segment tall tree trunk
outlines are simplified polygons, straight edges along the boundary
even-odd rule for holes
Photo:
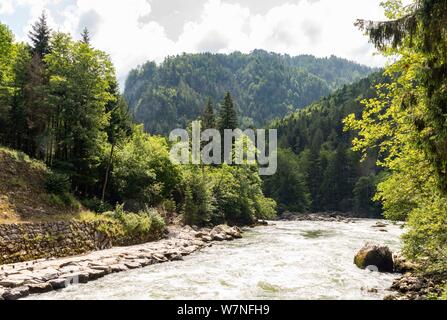
[[[108,182],[109,174],[111,166],[113,160],[113,156],[115,145],[115,141],[112,145],[110,154],[109,159],[106,170],[105,178],[103,186],[102,193],[101,201],[104,202],[105,198],[105,194]]]

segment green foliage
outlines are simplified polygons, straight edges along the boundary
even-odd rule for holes
[[[355,150],[367,153],[373,150],[379,151],[379,164],[386,168],[389,172],[378,186],[377,200],[382,201],[386,216],[392,219],[407,218],[409,229],[404,238],[404,251],[407,256],[418,263],[424,272],[446,274],[447,249],[446,228],[447,223],[446,208],[447,199],[446,186],[446,132],[445,128],[446,114],[445,109],[447,98],[445,87],[446,82],[445,69],[447,64],[446,55],[446,2],[427,0],[415,2],[405,8],[400,1],[390,0],[385,2],[389,21],[376,23],[360,21],[359,25],[365,29],[372,40],[385,55],[400,56],[399,60],[388,67],[385,73],[392,79],[391,83],[387,83],[377,86],[377,98],[364,101],[364,111],[360,118],[353,115],[349,116],[345,122],[348,128],[357,131],[359,135],[353,142]]]
[[[90,44],[90,33],[87,27],[85,27],[82,32],[81,34],[82,42],[88,45]]]
[[[82,200],[82,205],[86,208],[94,212],[99,214],[113,210],[113,208],[110,204],[99,199],[95,197],[91,198],[87,198]]]
[[[162,217],[158,213],[155,209],[147,208],[137,213],[132,213],[124,211],[123,206],[119,205],[111,212],[107,212],[102,215],[107,218],[111,218],[120,222],[124,229],[126,235],[131,236],[140,236],[144,237],[149,235],[158,237],[161,236],[165,229],[165,223]]]
[[[32,26],[32,30],[29,34],[30,39],[32,44],[32,50],[33,54],[37,54],[41,58],[45,57],[46,54],[50,53],[51,50],[50,45],[50,41],[51,31],[47,24],[47,18],[45,12],[42,13],[37,22]]]
[[[358,179],[353,189],[353,202],[355,212],[361,213],[365,215],[376,216],[380,215],[382,209],[379,202],[374,200],[374,197],[377,191],[377,185],[380,178],[377,174],[372,173],[368,176],[363,176]]]
[[[126,102],[120,94],[113,66],[107,54],[92,47],[88,40],[88,32],[83,32],[83,41],[75,41],[70,35],[58,32],[51,33],[46,22],[46,16],[42,15],[31,33],[31,46],[14,43],[12,34],[5,26],[0,25],[1,74],[0,107],[0,142],[24,152],[32,157],[42,160],[55,172],[48,175],[46,183],[48,201],[58,206],[65,204],[79,205],[70,192],[74,192],[90,210],[100,213],[110,210],[110,204],[124,204],[112,213],[108,213],[103,216],[119,222],[123,233],[130,235],[158,232],[164,228],[164,221],[147,207],[160,207],[167,211],[183,210],[187,223],[201,225],[225,222],[240,224],[252,223],[257,218],[272,218],[275,214],[275,202],[262,194],[262,182],[255,166],[231,167],[179,167],[171,163],[166,138],[145,133],[142,126],[133,126]],[[153,118],[158,126],[156,132],[163,132],[169,126],[189,121],[189,114],[197,115],[202,112],[203,101],[196,90],[204,83],[209,90],[212,79],[189,82],[175,70],[177,61],[168,59],[163,68],[170,76],[159,74],[163,86],[148,88],[144,100],[154,106],[158,116]],[[221,109],[221,124],[225,129],[238,127],[237,108],[228,92]],[[218,126],[211,100],[208,101],[203,121],[208,129]],[[144,78],[151,78],[156,71],[156,66],[149,64],[144,67]],[[222,98],[227,91],[218,85],[209,96]],[[136,91],[144,88],[132,75],[128,81]],[[276,67],[282,64],[278,55],[267,69]],[[269,84],[264,84],[258,88],[250,86],[250,93],[259,92]],[[242,64],[238,68],[243,68],[245,56],[235,54]],[[253,69],[262,68],[262,63],[253,61]],[[196,105],[201,107],[190,113],[189,108]],[[138,98],[136,93],[128,95],[129,99]],[[212,61],[219,56],[208,55]],[[176,108],[181,111],[173,115]],[[204,76],[208,69],[203,67]],[[281,66],[281,72],[287,69]],[[194,67],[191,72],[196,74]]]
[[[238,128],[238,120],[233,100],[230,93],[228,91],[225,96],[223,104],[221,108],[218,127],[223,137],[224,131],[224,130],[228,129],[232,129],[233,130],[237,128]]]
[[[184,195],[184,201],[183,212],[187,223],[200,226],[226,223],[240,225],[252,224],[257,219],[273,219],[276,215],[276,201],[265,197],[262,192],[262,182],[257,171],[257,166],[230,166],[225,164],[219,167],[207,166],[202,168],[194,166],[186,167],[183,175],[184,179],[182,186],[182,191]]]
[[[199,118],[209,97],[214,101],[219,101],[228,91],[232,92],[240,122],[244,127],[265,125],[274,118],[283,117],[291,111],[299,109],[328,94],[333,90],[359,79],[370,73],[372,69],[338,58],[318,59],[311,56],[303,56],[293,57],[269,53],[262,50],[255,50],[251,54],[233,53],[229,55],[205,53],[201,54],[186,54],[168,58],[159,66],[152,62],[147,63],[135,70],[131,71],[126,82],[125,97],[137,121],[143,123],[148,132],[156,134],[166,134],[175,128],[185,128],[191,121]]]
[[[380,211],[372,200],[373,193],[360,189],[370,187],[364,186],[366,177],[376,175],[379,169],[375,164],[376,158],[374,152],[361,163],[360,157],[349,151],[349,144],[355,133],[343,132],[343,119],[350,113],[360,114],[362,109],[361,99],[375,96],[374,84],[386,79],[380,75],[374,74],[367,78],[343,88],[302,110],[298,111],[284,119],[272,122],[269,126],[278,129],[279,144],[281,148],[292,150],[294,154],[279,152],[278,172],[275,176],[266,178],[265,189],[268,195],[272,196],[280,205],[281,210],[288,210],[297,212],[312,211],[352,211],[362,216],[380,216]]]
[[[427,199],[411,212],[408,221],[409,231],[404,236],[404,253],[411,259],[417,261],[425,272],[446,274],[447,272],[447,215],[447,201],[446,197],[439,197],[439,195],[435,195]]]
[[[211,191],[212,184],[204,170],[194,166],[189,170],[185,172],[183,184],[184,194],[184,204],[183,206],[184,220],[186,224],[201,226],[211,224],[214,207],[214,200]]]
[[[262,182],[258,172],[257,166],[244,165],[240,166],[230,166],[224,165],[220,168],[210,168],[210,172],[211,178],[214,184],[212,189],[215,199],[215,204],[216,208],[215,213],[215,217],[224,217],[224,221],[233,224],[251,224],[258,218],[273,218],[276,214],[276,203],[264,197],[262,190]]]
[[[70,191],[71,185],[69,176],[68,175],[50,171],[46,176],[45,185],[46,190],[50,193],[58,194],[58,195],[66,193]]]
[[[132,134],[120,149],[115,154],[114,166],[112,170],[112,184],[116,194],[122,202],[136,201],[137,210],[147,205],[152,206],[157,206],[164,198],[170,198],[174,190],[180,181],[178,168],[170,162],[168,145],[165,138],[145,134],[141,126],[136,126]]]
[[[1,89],[4,90],[6,85],[13,80],[13,64],[15,56],[15,51],[14,36],[10,30],[7,26],[0,23],[0,81]]]
[[[278,166],[277,174],[264,178],[264,188],[266,195],[276,200],[280,208],[280,211],[306,212],[310,207],[310,195],[309,195],[303,174],[303,170],[300,166],[299,158],[292,152],[293,151],[280,149],[277,156]]]
[[[216,120],[215,118],[213,104],[211,99],[209,99],[207,103],[206,107],[201,117],[202,129],[203,130],[211,129],[216,128]]]
[[[77,210],[81,209],[80,208],[80,204],[78,200],[70,193],[68,192],[64,192],[66,193],[50,193],[43,196],[46,201],[50,204],[57,207],[64,208],[69,208]]]
[[[6,135],[4,131],[8,124],[8,120],[7,115],[9,111],[12,95],[12,82],[14,79],[14,73],[13,71],[16,48],[14,44],[14,38],[12,33],[7,26],[0,23],[0,142],[4,142],[6,138]]]
[[[106,110],[107,103],[113,98],[108,90],[111,82],[114,78],[114,71],[109,59],[104,53],[94,49],[83,43],[75,42],[66,34],[58,33],[52,37],[52,50],[50,54],[46,55],[45,60],[48,70],[51,75],[49,82],[49,101],[54,111],[53,120],[53,128],[56,150],[52,151],[56,154],[55,162],[59,162],[65,169],[70,171],[74,185],[84,188],[92,187],[96,182],[94,170],[100,165],[101,150],[106,143],[107,135],[105,131],[109,120]]]

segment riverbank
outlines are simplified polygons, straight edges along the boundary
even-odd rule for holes
[[[405,274],[401,277],[395,280],[390,289],[393,293],[385,297],[384,300],[434,300],[445,299],[443,295],[447,286],[447,279],[433,276],[423,276],[410,272]]]
[[[72,284],[85,283],[99,279],[109,274],[140,268],[154,264],[170,261],[182,260],[184,256],[189,255],[207,246],[211,246],[213,242],[234,240],[242,237],[242,231],[236,227],[230,227],[221,225],[211,229],[201,229],[197,231],[190,227],[168,226],[166,238],[158,241],[129,247],[118,247],[67,258],[41,260],[5,265],[0,266],[0,300],[16,300],[32,294],[43,293],[64,288]]]

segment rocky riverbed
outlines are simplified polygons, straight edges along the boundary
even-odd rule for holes
[[[447,287],[447,281],[438,277],[421,276],[415,273],[409,272],[394,281],[390,289],[393,293],[383,298],[386,300],[417,300],[440,299],[443,293],[443,288]]]
[[[348,213],[334,212],[312,213],[299,213],[284,212],[277,220],[284,221],[312,221],[319,222],[317,221],[328,222],[337,222],[354,223],[358,218],[354,214]]]
[[[128,247],[118,247],[78,256],[58,259],[39,260],[0,266],[0,300],[16,300],[32,294],[42,293],[65,288],[71,284],[84,283],[96,280],[110,274],[144,267],[154,264],[170,261],[182,260],[186,256],[205,247],[211,246],[214,241],[227,241],[243,237],[240,228],[221,225],[211,229],[205,229],[195,230],[190,227],[170,226],[165,239],[140,245]]]

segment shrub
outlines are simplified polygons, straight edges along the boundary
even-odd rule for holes
[[[53,194],[60,195],[67,193],[70,191],[70,180],[68,175],[57,173],[51,171],[47,173],[45,181],[45,188],[48,192]]]
[[[277,205],[275,201],[273,199],[267,198],[259,194],[256,198],[255,204],[257,215],[258,218],[263,219],[272,219],[276,217],[277,213],[276,209]]]
[[[133,210],[145,208],[146,205],[151,206],[158,206],[165,198],[170,198],[179,181],[180,176],[178,168],[170,161],[168,144],[165,138],[152,136],[143,132],[143,127],[137,126],[132,135],[120,149],[116,152],[112,175],[112,184],[115,190],[114,192],[121,201],[127,203],[131,202],[137,204],[132,207]]]
[[[125,234],[131,236],[143,236],[154,235],[155,238],[161,235],[165,229],[166,225],[163,219],[155,209],[149,208],[146,209],[137,213],[124,212],[123,205],[118,205],[114,211],[103,213],[104,217],[113,219],[120,222],[124,229]]]
[[[97,213],[102,213],[110,211],[114,210],[113,209],[113,208],[109,203],[101,201],[101,200],[95,197],[96,198],[91,198],[82,200],[82,205],[88,209],[93,211]]]
[[[57,207],[69,207],[73,209],[80,209],[81,205],[78,201],[71,193],[66,192],[61,194],[56,194],[52,193],[43,195],[42,198],[44,200],[50,204]]]
[[[419,264],[425,272],[430,273],[447,274],[447,265],[446,261],[447,253],[447,198],[435,195],[431,198],[425,199],[420,203],[418,208],[411,211],[408,220],[409,231],[403,236],[404,244],[404,251],[405,255]]]
[[[183,209],[185,217],[185,223],[193,225],[202,225],[226,223],[240,225],[245,225],[254,223],[257,218],[266,219],[272,219],[276,214],[276,201],[265,197],[262,192],[262,182],[256,166],[235,166],[223,165],[219,167],[211,167],[200,168],[193,166],[187,167],[184,173],[184,181],[182,185],[183,199]]]
[[[196,167],[192,167],[190,171],[185,174],[184,187],[184,199],[185,197],[183,208],[185,224],[202,226],[210,224],[214,208],[212,195],[210,191],[211,187],[209,181],[210,180],[208,176]]]
[[[169,213],[173,213],[177,211],[177,206],[175,201],[170,199],[166,199],[162,202],[161,207],[162,209]]]

